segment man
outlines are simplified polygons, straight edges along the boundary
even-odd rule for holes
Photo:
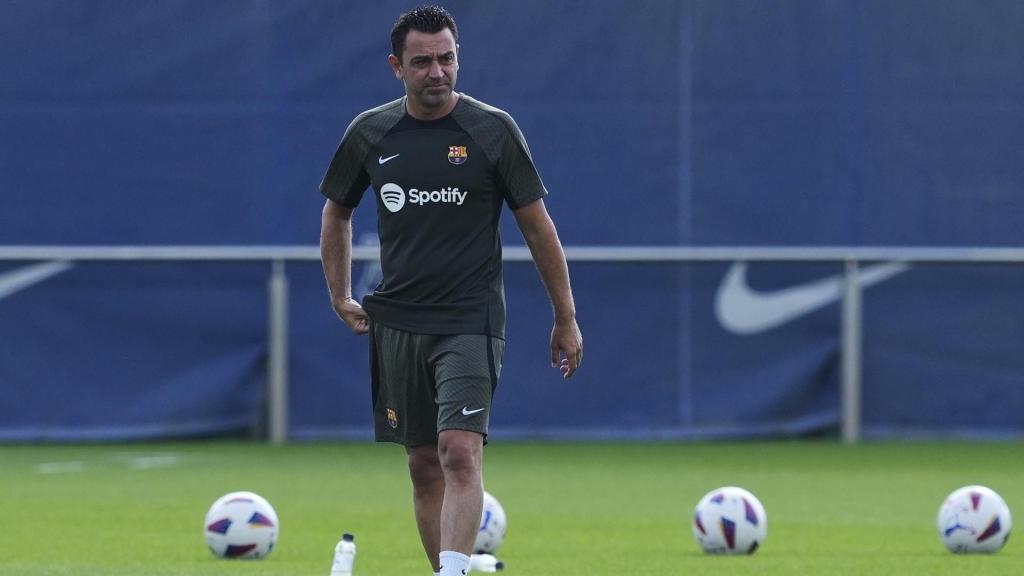
[[[552,303],[555,323],[550,336],[551,362],[569,379],[579,367],[583,351],[564,253],[543,201],[546,193],[519,128],[506,113],[454,91],[458,69],[457,26],[445,9],[428,5],[401,15],[391,32],[392,51],[387,61],[405,88],[405,97],[361,114],[349,125],[319,189],[327,198],[322,215],[321,254],[334,311],[357,334],[369,333],[375,438],[406,446],[419,536],[436,575],[461,576],[466,573],[482,510],[482,449],[487,434],[492,395],[498,379],[504,350],[505,314],[498,219],[503,203],[508,204],[530,249]],[[374,293],[365,297],[362,306],[351,297],[352,214],[369,185],[376,192],[383,278]]]

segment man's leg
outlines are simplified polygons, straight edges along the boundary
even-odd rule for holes
[[[483,447],[488,428],[491,401],[499,373],[504,341],[480,333],[446,336],[431,351],[429,358],[434,367],[434,379],[437,384],[436,404],[438,408],[438,452],[445,483],[445,493],[440,519],[442,576],[464,576],[468,571],[469,558],[479,528],[483,497],[482,467]]]
[[[415,516],[422,544],[434,572],[439,572],[439,554],[441,550],[441,524],[442,506],[445,496],[445,478],[438,455],[438,446],[433,444],[407,448],[409,470],[412,481]]]
[[[483,491],[482,470],[483,436],[479,433],[462,430],[444,430],[439,434],[438,453],[444,476],[444,497],[440,520],[440,547],[442,556],[452,553],[465,556],[464,561],[468,562],[479,526],[482,510]],[[460,557],[460,569],[449,572],[442,559],[442,576],[457,574],[463,569]]]

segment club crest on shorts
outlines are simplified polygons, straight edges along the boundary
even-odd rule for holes
[[[386,413],[387,411],[387,416],[388,424],[393,428],[398,428],[398,419],[397,412],[393,409],[387,407]]]
[[[454,165],[462,165],[468,160],[467,146],[449,146],[448,159],[449,162]]]

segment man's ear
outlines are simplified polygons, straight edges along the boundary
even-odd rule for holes
[[[400,60],[394,54],[388,55],[388,61],[397,79],[402,80],[402,68]]]

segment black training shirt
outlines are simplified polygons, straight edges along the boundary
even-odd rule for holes
[[[409,332],[429,334],[481,333],[504,338],[505,314],[499,221],[503,201],[515,210],[547,195],[522,134],[509,114],[462,94],[452,112],[439,120],[423,121],[406,114],[405,97],[361,114],[349,125],[319,188],[324,196],[346,207],[356,208],[368,186],[372,186],[377,204],[383,278],[372,295],[366,295],[363,304],[373,321]]]

